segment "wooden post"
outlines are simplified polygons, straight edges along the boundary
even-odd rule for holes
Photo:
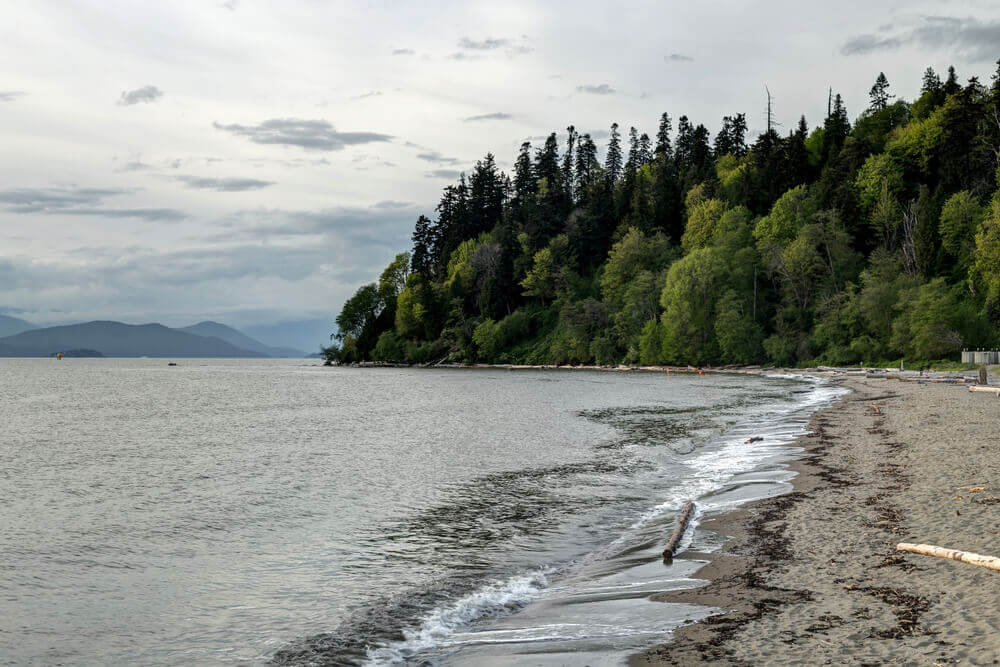
[[[897,544],[897,550],[941,558],[955,560],[993,570],[1000,571],[1000,558],[983,555],[931,545],[904,543]]]
[[[677,519],[674,528],[662,555],[665,563],[671,563],[675,553],[694,513],[695,506],[693,502],[689,500],[685,502]]]
[[[988,383],[987,370],[986,366],[980,366],[979,371],[979,385],[987,385]]]

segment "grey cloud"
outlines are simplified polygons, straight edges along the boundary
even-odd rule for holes
[[[242,237],[253,240],[264,240],[273,238],[324,237],[341,243],[347,239],[361,247],[398,248],[407,243],[413,221],[419,210],[409,202],[383,201],[369,207],[336,207],[312,211],[298,211],[265,209],[240,212],[233,217],[234,225],[217,240],[229,240]]]
[[[471,55],[465,52],[456,52],[448,56],[449,59],[462,61],[473,60],[478,60],[482,59],[482,55]]]
[[[382,96],[384,94],[380,91],[370,91],[357,96],[351,99],[364,99],[372,97]]]
[[[461,175],[462,171],[447,169],[437,169],[425,173],[425,177],[429,178],[448,179],[456,179]]]
[[[416,154],[418,159],[437,164],[452,165],[459,162],[457,158],[443,156],[438,151],[429,151]]]
[[[395,56],[402,55],[414,55],[415,53],[414,49],[404,48],[392,49],[391,54]]]
[[[132,172],[146,170],[151,168],[151,166],[138,160],[134,160],[124,164],[116,171],[123,172]]]
[[[249,178],[213,178],[189,176],[178,176],[174,179],[183,183],[189,188],[213,190],[223,192],[236,192],[261,189],[274,184],[275,182]]]
[[[154,101],[163,96],[163,92],[155,86],[149,85],[138,89],[127,91],[123,91],[117,104],[127,106],[134,105],[140,103],[149,103]]]
[[[512,114],[501,112],[496,112],[472,116],[464,118],[464,122],[471,122],[489,120],[508,120],[513,118]]]
[[[890,50],[898,48],[904,43],[900,40],[895,38],[882,38],[872,34],[866,34],[864,35],[859,35],[848,40],[844,45],[841,50],[842,55],[862,55],[878,51]]]
[[[106,197],[130,194],[131,190],[115,189],[81,188],[62,188],[36,189],[20,188],[0,192],[0,204],[6,204],[7,212],[27,214],[36,213],[81,216],[92,216],[112,218],[136,218],[157,222],[174,222],[187,218],[186,214],[176,209],[162,208],[116,208],[112,209],[99,206]]]
[[[8,190],[0,191],[0,204],[6,204],[9,212],[25,213],[46,212],[80,206],[92,206],[97,204],[105,197],[127,194],[131,191],[118,189],[76,188],[53,188],[45,189],[19,188]]]
[[[459,40],[458,45],[461,50],[448,57],[455,60],[473,60],[481,58],[481,55],[474,55],[478,53],[501,51],[509,57],[531,52],[533,49],[524,43],[528,38],[523,34],[521,37],[522,43],[518,43],[513,40],[505,38],[494,38],[490,37],[480,40],[475,40],[465,36]]]
[[[337,151],[342,150],[347,146],[378,142],[387,142],[393,138],[389,135],[372,132],[338,132],[328,121],[320,119],[315,120],[291,118],[267,120],[258,125],[247,126],[238,124],[223,125],[217,122],[213,123],[215,128],[250,139],[253,143],[297,146],[307,150]]]
[[[1000,42],[1000,21],[984,22],[974,18],[962,18],[946,16],[925,16],[922,23],[916,27],[887,37],[881,37],[871,34],[857,35],[847,40],[841,49],[842,56],[863,55],[876,52],[896,50],[905,46],[913,46],[923,49],[947,49],[954,53],[960,54],[971,62],[992,62],[997,56],[997,46]]]
[[[665,56],[665,60],[669,62],[691,62],[695,59],[683,54],[677,53],[673,53]]]
[[[0,102],[12,102],[25,95],[24,91],[0,91]]]
[[[479,41],[473,40],[467,37],[459,39],[458,46],[463,49],[474,50],[494,50],[504,48],[511,45],[510,39],[499,39],[489,38]]]
[[[61,214],[113,218],[136,218],[154,222],[176,222],[187,218],[186,214],[176,209],[164,208],[127,208],[117,209],[95,208],[83,208],[81,209],[65,209],[48,212]]]
[[[588,84],[586,85],[580,85],[576,87],[576,91],[580,93],[584,93],[602,95],[608,95],[613,94],[617,91],[608,84],[602,84],[596,85]]]

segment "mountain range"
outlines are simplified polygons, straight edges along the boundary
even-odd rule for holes
[[[0,357],[46,357],[73,349],[95,350],[107,357],[182,357],[225,358],[304,357],[306,353],[292,348],[268,346],[231,327],[215,322],[208,321],[182,328],[170,328],[157,323],[133,325],[110,321],[96,321],[78,324],[32,329],[30,323],[8,316],[0,316],[0,348]]]

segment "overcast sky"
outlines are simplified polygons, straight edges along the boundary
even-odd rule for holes
[[[329,2],[322,0],[97,1],[0,2],[0,310],[42,323],[101,318],[182,325],[209,318],[239,326],[334,315],[355,288],[373,279],[394,254],[408,249],[413,220],[421,213],[432,215],[441,188],[490,150],[507,169],[521,142],[573,124],[604,142],[610,122],[654,132],[659,113],[684,114],[714,131],[721,116],[745,111],[753,131],[762,127],[765,83],[776,97],[776,117],[787,131],[803,112],[811,125],[822,123],[829,85],[843,94],[852,119],[867,105],[867,90],[881,69],[896,93],[912,100],[925,67],[955,65],[962,80],[976,74],[987,83],[1000,53],[1000,10],[995,2],[630,2],[625,10],[606,2]]]

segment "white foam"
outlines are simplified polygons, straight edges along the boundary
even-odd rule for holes
[[[479,619],[500,615],[535,599],[548,584],[547,577],[553,569],[540,569],[526,574],[512,577],[504,581],[493,582],[446,606],[435,609],[422,619],[418,627],[403,630],[404,640],[368,651],[366,665],[401,664],[417,652],[439,646],[458,631]]]

